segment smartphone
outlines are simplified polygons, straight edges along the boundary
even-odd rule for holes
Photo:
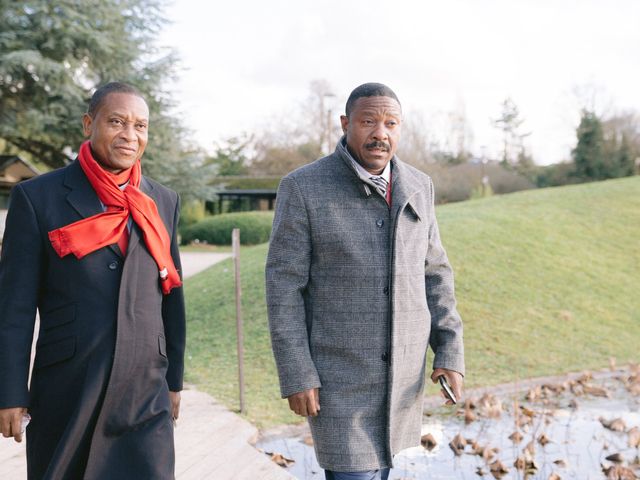
[[[453,404],[457,404],[457,400],[455,394],[454,394],[452,389],[446,379],[444,375],[442,375],[438,377],[439,382],[447,398],[453,402]]]

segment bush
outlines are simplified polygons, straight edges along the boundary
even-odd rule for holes
[[[454,165],[430,164],[423,170],[431,176],[434,183],[436,196],[436,203],[441,204],[467,200],[474,197],[474,191],[481,189],[483,174],[487,176],[491,191],[495,194],[502,194],[534,188],[536,186],[523,176],[514,171],[492,162],[484,166],[478,163],[465,163]]]
[[[240,213],[232,213],[213,216],[199,222],[184,229],[182,236],[182,243],[187,244],[195,241],[204,242],[217,245],[227,245],[231,244],[231,237],[233,228],[239,228],[241,244],[246,245],[252,245],[267,242],[270,236],[273,218],[273,212],[242,212]]]
[[[181,230],[198,222],[204,220],[205,216],[205,209],[204,202],[197,200],[193,200],[182,203],[180,217],[180,226]]]

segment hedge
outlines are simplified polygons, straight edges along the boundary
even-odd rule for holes
[[[242,212],[236,213],[221,214],[209,217],[193,225],[186,227],[182,233],[182,244],[188,244],[196,241],[219,245],[230,245],[232,232],[233,228],[239,228],[241,244],[246,245],[253,245],[263,243],[268,241],[270,236],[273,218],[273,212]]]

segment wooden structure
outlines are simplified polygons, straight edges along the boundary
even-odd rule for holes
[[[14,185],[24,180],[37,176],[41,173],[27,162],[18,156],[12,155],[0,155],[0,242],[1,242],[4,230],[6,214],[10,192]]]
[[[276,193],[276,189],[230,189],[228,190],[220,190],[216,192],[218,198],[217,202],[211,201],[206,201],[206,209],[212,213],[217,214],[222,213],[248,211],[262,211],[273,210],[275,203]]]

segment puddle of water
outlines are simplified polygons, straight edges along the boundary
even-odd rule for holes
[[[437,409],[436,414],[425,417],[422,430],[424,435],[431,434],[437,445],[430,451],[420,447],[404,450],[395,457],[389,480],[412,479],[449,480],[500,478],[504,480],[548,480],[554,473],[559,479],[588,480],[608,478],[603,472],[603,467],[623,466],[635,475],[640,475],[640,446],[629,446],[633,428],[640,430],[640,369],[636,372],[618,372],[596,380],[585,377],[580,380],[531,390],[527,399],[523,395],[495,397],[490,395],[470,400],[465,408],[447,414],[445,409]],[[296,462],[286,470],[299,479],[306,480],[324,479],[324,473],[317,463],[312,446],[306,445],[301,437],[265,437],[256,446],[268,452],[278,452]],[[458,435],[468,443],[457,454],[448,444]],[[491,464],[497,460],[501,461],[508,471],[501,476],[491,473]],[[488,459],[476,454],[483,449],[495,451]],[[521,464],[529,467],[529,473],[514,466],[518,458]],[[523,438],[516,442],[509,438],[517,430]],[[617,463],[606,459],[615,453],[621,461]],[[465,423],[465,415],[476,419],[469,424]],[[629,378],[638,383],[632,389]],[[610,424],[613,420],[617,421],[607,429],[603,424]],[[626,477],[610,476],[614,479]]]

